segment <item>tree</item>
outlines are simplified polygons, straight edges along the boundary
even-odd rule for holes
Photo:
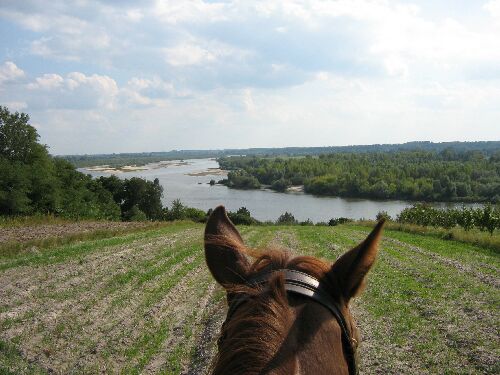
[[[251,214],[249,210],[245,207],[241,207],[235,212],[228,212],[228,216],[232,222],[236,225],[248,225],[257,224],[258,222],[257,220],[251,217]]]
[[[132,207],[137,205],[140,210],[145,214],[148,219],[153,220],[157,220],[161,219],[162,213],[162,207],[161,198],[163,194],[163,189],[158,180],[150,181],[135,177],[125,180],[123,183],[123,191],[121,196],[123,200],[121,205],[122,213],[128,212]]]
[[[0,106],[0,155],[11,161],[20,161],[26,163],[30,163],[34,157],[39,157],[43,154],[48,155],[46,147],[38,143],[39,136],[35,128],[28,124],[29,120],[29,115],[17,112],[11,114],[6,107]]]
[[[29,118],[27,114],[16,112],[11,114],[6,107],[0,106],[0,170],[2,178],[0,185],[0,213],[7,214],[25,214],[34,212],[55,213],[59,203],[59,189],[52,159],[48,153],[46,147],[38,143],[39,136],[35,128],[28,124]]]
[[[172,202],[172,206],[169,210],[168,208],[166,215],[165,215],[167,220],[181,220],[186,218],[186,206],[183,205],[180,199],[176,199]]]

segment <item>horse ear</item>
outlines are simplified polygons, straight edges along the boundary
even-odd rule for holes
[[[245,247],[242,239],[239,233],[227,215],[224,206],[218,206],[211,214],[206,225],[204,238],[205,254],[206,262],[211,273],[218,283],[224,286],[239,284],[245,281],[249,266],[248,262],[242,251]]]
[[[374,263],[378,250],[378,246],[381,236],[383,226],[385,221],[382,218],[365,240],[360,244],[340,257],[333,265],[329,273],[340,285],[344,300],[348,301],[363,289],[364,281],[366,275]]]

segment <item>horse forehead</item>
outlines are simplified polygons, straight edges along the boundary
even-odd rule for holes
[[[319,334],[326,330],[329,331],[335,331],[341,336],[341,330],[339,324],[330,311],[321,304],[307,297],[293,294],[288,297],[289,307],[292,311],[294,316],[292,328],[295,328],[294,333],[301,336],[301,341],[303,341],[311,336],[315,334]]]
[[[332,315],[330,311],[320,304],[312,300],[308,300],[301,296],[290,298],[290,307],[294,313],[294,322],[292,324],[288,339],[294,342],[295,346],[294,353],[296,354],[295,363],[295,375],[299,375],[321,374],[325,373],[346,374],[349,372],[342,343],[342,331],[337,321]]]

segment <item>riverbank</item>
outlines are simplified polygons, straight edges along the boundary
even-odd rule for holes
[[[146,164],[144,165],[125,165],[121,166],[113,167],[109,165],[100,165],[82,168],[85,170],[91,172],[98,172],[114,174],[116,173],[131,172],[145,171],[170,167],[174,167],[178,166],[189,165],[189,163],[180,159],[179,161],[164,161]]]

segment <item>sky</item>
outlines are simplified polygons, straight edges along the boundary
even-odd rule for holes
[[[205,149],[398,143],[418,140],[443,141],[500,140],[500,0],[394,0],[290,0],[286,1],[116,0],[105,1],[89,0],[0,0],[0,105],[29,114],[42,140],[52,154],[82,154],[161,151],[177,149]]]

